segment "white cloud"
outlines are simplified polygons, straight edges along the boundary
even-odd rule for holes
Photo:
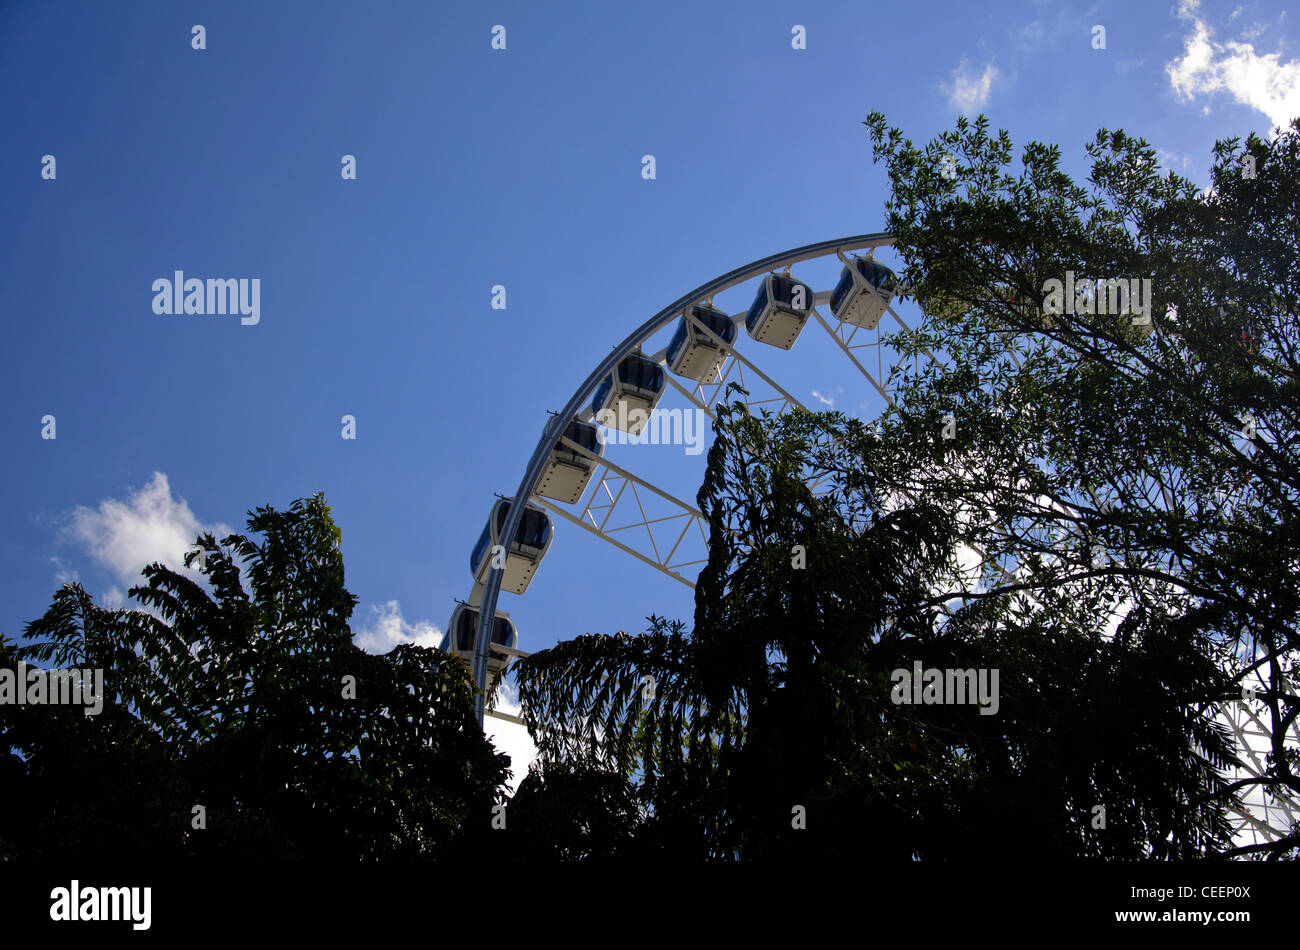
[[[411,643],[423,647],[439,648],[444,636],[433,623],[426,621],[409,622],[403,617],[397,600],[391,600],[381,606],[370,606],[371,623],[359,633],[354,635],[354,642],[364,651],[374,654],[384,654],[401,644]]]
[[[54,564],[57,569],[55,576],[55,581],[60,587],[70,584],[75,583],[79,581],[79,572],[74,568],[69,569],[64,564],[63,560],[57,556],[53,556],[49,560]]]
[[[492,717],[485,717],[484,730],[498,750],[509,755],[511,759],[511,776],[505,784],[512,795],[537,756],[537,750],[525,726]],[[521,707],[514,692],[509,683],[503,683],[499,690],[495,710],[513,715],[519,715]]]
[[[961,112],[965,114],[982,107],[989,99],[992,82],[998,75],[998,70],[992,62],[988,63],[978,77],[971,74],[967,58],[963,55],[953,73],[954,80],[952,85],[943,84],[941,88],[949,97],[950,103]]]
[[[1272,126],[1287,128],[1292,118],[1300,115],[1300,61],[1280,62],[1280,53],[1260,55],[1249,42],[1226,41],[1222,43],[1215,42],[1207,25],[1198,16],[1199,0],[1181,0],[1178,17],[1191,21],[1193,28],[1185,42],[1184,55],[1165,65],[1172,87],[1181,99],[1189,101],[1197,96],[1228,92],[1237,102],[1250,106],[1268,117]]]
[[[1034,0],[1035,18],[1021,26],[1009,31],[1012,48],[1018,53],[1032,53],[1037,59],[1048,48],[1059,47],[1062,43],[1077,39],[1081,18],[1089,15],[1070,8],[1070,3],[1056,0]]]
[[[813,390],[811,394],[821,403],[826,406],[834,408],[836,398],[832,397],[829,398],[824,396],[817,390]]]
[[[138,491],[128,492],[128,500],[104,499],[95,510],[78,505],[73,512],[68,533],[101,566],[108,570],[122,586],[128,588],[142,582],[140,572],[150,562],[161,561],[174,571],[184,571],[184,556],[192,548],[197,535],[210,532],[220,539],[232,532],[226,525],[201,523],[183,499],[173,499],[167,476],[155,471],[150,482]],[[124,598],[119,587],[115,586],[108,591],[116,599]],[[76,576],[66,574],[61,565],[60,576]],[[196,570],[190,569],[195,578],[201,577]]]
[[[1012,35],[1018,46],[1027,50],[1040,50],[1047,39],[1048,32],[1041,20],[1036,19],[1019,28],[1017,32]]]

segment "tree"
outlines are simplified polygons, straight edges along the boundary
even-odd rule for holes
[[[904,357],[935,356],[925,368],[903,379],[900,420],[910,434],[932,432],[938,411],[955,413],[965,450],[980,446],[979,472],[936,468],[915,490],[996,515],[1001,531],[990,541],[990,557],[1018,562],[1034,590],[1111,578],[1124,582],[1123,606],[1182,618],[1200,631],[1234,680],[1226,690],[1198,701],[1240,701],[1242,682],[1258,671],[1266,683],[1261,698],[1273,737],[1265,773],[1220,790],[1224,800],[1253,786],[1293,796],[1298,792],[1296,750],[1283,742],[1300,712],[1293,688],[1298,600],[1296,409],[1300,236],[1300,125],[1279,131],[1269,144],[1254,136],[1216,143],[1211,189],[1204,191],[1172,172],[1161,178],[1152,147],[1122,132],[1101,131],[1088,149],[1094,163],[1087,190],[1059,170],[1059,149],[1031,142],[1024,148],[1017,176],[1008,134],[989,137],[986,120],[964,121],[918,150],[876,112],[867,120],[877,159],[886,163],[893,193],[887,224],[907,265],[902,277],[929,315],[920,332],[897,341]],[[1121,294],[1089,284],[1096,279],[1149,280],[1145,313],[1115,312]],[[1286,855],[1300,842],[1295,830],[1271,844],[1232,851]],[[1081,290],[1072,301],[1052,297],[1071,275]]]
[[[339,530],[319,493],[280,512],[266,506],[250,513],[248,529],[265,536],[260,543],[244,535],[198,538],[210,590],[159,563],[144,569],[145,582],[130,592],[146,609],[105,611],[76,584],[63,587],[44,616],[26,626],[31,643],[2,657],[7,666],[20,659],[50,662],[61,668],[103,668],[107,697],[102,715],[86,718],[79,707],[0,708],[9,771],[7,816],[19,816],[0,835],[18,855],[98,853],[129,842],[137,854],[369,859],[447,854],[470,834],[488,827],[506,775],[506,756],[495,752],[473,719],[473,684],[465,662],[439,650],[403,645],[384,656],[371,656],[353,645],[348,621],[357,599],[345,589]]]

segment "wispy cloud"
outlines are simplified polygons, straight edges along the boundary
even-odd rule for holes
[[[1060,47],[1062,43],[1078,38],[1082,19],[1088,15],[1071,8],[1071,4],[1055,0],[1034,0],[1034,19],[1008,30],[1012,50],[1018,54],[1030,53],[1037,57],[1042,55],[1046,49]]]
[[[1157,149],[1157,158],[1160,164],[1170,169],[1179,168],[1185,171],[1192,169],[1193,163],[1190,155],[1186,153],[1177,153],[1163,149]]]
[[[1019,27],[1012,35],[1014,44],[1024,50],[1032,51],[1041,49],[1048,37],[1048,31],[1041,19],[1036,19]]]
[[[55,581],[60,587],[79,581],[79,572],[74,568],[70,568],[66,567],[62,559],[57,556],[49,557],[50,562],[54,564],[56,568]]]
[[[835,398],[823,396],[818,390],[812,390],[811,395],[817,399],[822,405],[833,408],[835,404]]]
[[[948,95],[950,103],[963,114],[969,113],[984,106],[989,99],[993,81],[998,77],[998,71],[993,62],[989,62],[978,75],[973,74],[968,59],[963,55],[953,73],[953,81],[951,85],[943,84],[941,88]]]
[[[370,607],[371,618],[369,623],[361,632],[354,634],[354,641],[361,649],[374,654],[386,654],[399,645],[409,643],[424,647],[439,647],[444,636],[433,623],[426,621],[409,622],[403,617],[398,600],[391,600],[382,605]]]
[[[1199,0],[1181,0],[1177,16],[1192,23],[1192,33],[1185,39],[1184,54],[1165,66],[1175,93],[1185,101],[1192,101],[1199,95],[1207,97],[1226,92],[1238,102],[1250,106],[1267,116],[1273,127],[1288,128],[1293,117],[1300,116],[1300,61],[1280,62],[1280,53],[1258,54],[1251,43],[1229,40],[1219,43],[1212,38],[1212,32],[1199,15]],[[1252,32],[1247,35],[1253,39],[1260,34]],[[1202,111],[1208,114],[1209,108],[1207,104]]]

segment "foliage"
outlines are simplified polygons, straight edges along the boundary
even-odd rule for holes
[[[1059,168],[1059,149],[1032,142],[1024,148],[1016,175],[1008,134],[990,137],[986,121],[965,122],[918,150],[876,112],[865,123],[893,184],[888,223],[907,266],[902,277],[929,315],[921,330],[895,341],[905,356],[933,355],[924,368],[901,378],[898,421],[903,437],[925,440],[941,411],[959,418],[957,444],[936,448],[931,457],[960,452],[968,463],[961,479],[941,467],[915,489],[957,506],[992,511],[1001,528],[989,542],[991,560],[1021,564],[1033,590],[1114,577],[1124,584],[1122,603],[1192,619],[1234,682],[1219,698],[1240,697],[1240,682],[1260,672],[1267,686],[1262,698],[1273,739],[1268,772],[1228,790],[1300,791],[1295,752],[1282,744],[1300,712],[1293,687],[1300,594],[1294,583],[1300,558],[1297,488],[1297,345],[1300,328],[1300,124],[1265,142],[1255,136],[1216,144],[1211,188],[1204,192],[1172,171],[1161,178],[1153,148],[1121,131],[1102,130],[1088,149],[1093,164],[1089,190],[1075,185]],[[1075,313],[1043,314],[1047,281],[1080,278],[1150,279],[1149,329],[1136,314],[1094,313],[1083,296]],[[1294,834],[1256,850],[1285,855],[1300,841]],[[935,170],[946,155],[954,155],[949,178]]]
[[[348,621],[357,599],[346,590],[338,529],[319,493],[280,512],[266,506],[250,513],[248,529],[265,537],[259,542],[244,535],[198,538],[210,592],[190,577],[155,562],[144,570],[145,583],[130,591],[144,610],[105,610],[75,584],[61,588],[44,616],[26,626],[30,643],[2,657],[8,667],[21,659],[67,668],[102,668],[107,696],[102,714],[87,718],[80,707],[0,707],[9,768],[17,780],[5,783],[11,825],[0,835],[17,855],[96,853],[127,845],[137,854],[369,859],[440,854],[453,846],[464,827],[487,827],[505,775],[505,757],[494,752],[472,717],[472,681],[464,661],[442,651],[402,645],[383,657],[366,654],[352,643]],[[195,829],[192,808],[206,809],[206,829]]]

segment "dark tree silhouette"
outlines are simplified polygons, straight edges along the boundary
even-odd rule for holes
[[[383,656],[368,655],[353,644],[348,621],[357,599],[345,589],[339,530],[318,494],[281,512],[266,506],[249,514],[248,529],[265,537],[260,543],[244,535],[199,538],[211,594],[188,576],[152,563],[131,595],[149,610],[100,609],[77,584],[60,589],[45,616],[27,625],[28,645],[0,655],[6,667],[24,658],[64,668],[103,668],[107,696],[102,714],[87,718],[80,707],[0,707],[0,748],[6,750],[2,846],[16,856],[111,854],[124,847],[137,856],[203,855],[240,857],[365,859],[439,856],[488,825],[506,775],[506,756],[495,752],[473,719],[471,678],[463,661],[439,650],[404,645]],[[202,806],[206,827],[199,829],[195,807]]]

